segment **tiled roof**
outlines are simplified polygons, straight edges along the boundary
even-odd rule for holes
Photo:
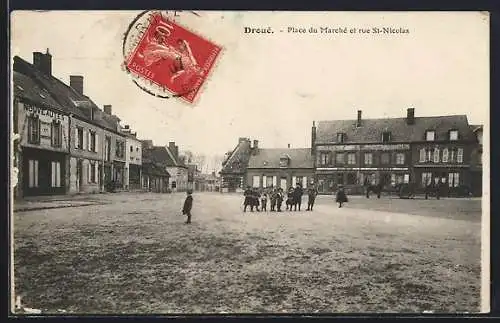
[[[54,100],[50,94],[46,91],[42,90],[31,78],[16,71],[13,71],[13,88],[14,96],[27,100],[34,104],[39,104],[46,107],[50,107],[54,109],[58,110],[62,112],[66,112],[62,106]]]
[[[143,149],[143,158],[148,161],[155,162],[153,163],[161,164],[168,167],[177,166],[177,165],[174,159],[172,159],[173,157],[166,147],[162,146],[153,146],[153,147],[145,149]]]
[[[448,134],[449,130],[459,130],[459,140],[474,141],[474,135],[469,126],[466,115],[451,115],[449,116],[421,117],[415,117],[415,123],[412,125],[408,125],[405,118],[362,119],[361,127],[356,127],[356,120],[319,121],[316,134],[316,143],[337,143],[337,133],[346,133],[345,143],[382,143],[382,134],[385,130],[391,132],[391,142],[412,142],[425,140],[425,134],[427,130],[435,130],[435,141],[448,140]]]
[[[30,63],[15,55],[14,60],[14,70],[23,74],[34,80],[42,90],[50,93],[54,100],[58,102],[61,107],[66,111],[86,121],[107,129],[114,132],[117,132],[116,123],[112,117],[105,114],[91,99],[84,95],[80,94],[72,88],[64,83],[62,81],[51,75],[47,75],[37,69]],[[94,110],[94,120],[90,120],[92,107]]]
[[[144,174],[149,175],[161,176],[170,177],[170,175],[167,170],[151,162],[147,162],[142,164]]]
[[[251,156],[248,165],[248,169],[255,168],[262,168],[266,169],[275,168],[280,168],[280,158],[285,157],[289,158],[290,161],[287,168],[313,168],[313,159],[311,155],[311,149],[307,148],[295,148],[273,149],[267,149],[259,148],[256,154]]]
[[[244,140],[240,141],[231,154],[225,162],[222,169],[220,173],[224,174],[233,173],[240,173],[244,172],[248,164],[250,158],[251,148],[250,140]]]

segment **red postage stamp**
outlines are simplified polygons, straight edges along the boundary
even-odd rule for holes
[[[222,49],[221,47],[158,13],[153,13],[148,20],[148,25],[144,25],[141,37],[135,45],[125,63],[127,68],[130,72],[150,81],[172,95],[179,97],[192,104],[211,71]]]

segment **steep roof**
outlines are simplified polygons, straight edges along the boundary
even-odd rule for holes
[[[224,174],[233,173],[240,173],[244,172],[248,164],[250,158],[251,148],[250,140],[241,140],[224,163],[222,169],[220,173]]]
[[[449,116],[415,117],[414,125],[408,125],[405,118],[362,119],[361,127],[356,127],[356,120],[319,121],[316,134],[316,143],[328,143],[337,142],[336,134],[340,132],[346,134],[344,143],[380,143],[382,140],[382,133],[385,131],[391,131],[391,142],[412,142],[425,140],[425,132],[428,130],[435,130],[435,141],[448,140],[448,134],[449,130],[459,130],[459,140],[474,141],[474,136],[469,126],[466,115],[451,115]]]
[[[152,162],[147,162],[142,164],[144,174],[159,176],[170,177],[170,175],[167,170],[160,166]]]
[[[90,123],[94,124],[111,131],[117,132],[115,117],[106,115],[89,97],[79,93],[69,86],[57,78],[51,75],[47,75],[39,70],[32,64],[15,55],[14,60],[14,70],[27,76],[34,80],[42,91],[50,93],[52,97],[64,110],[73,115]],[[94,120],[91,120],[91,109],[94,109]]]
[[[57,102],[54,99],[48,92],[39,87],[35,81],[29,77],[14,70],[13,75],[13,88],[14,96],[25,99],[33,104],[38,104],[45,107],[49,107],[64,113],[67,113],[63,107]]]
[[[147,161],[151,161],[156,163],[161,164],[167,167],[181,167],[188,168],[176,159],[174,154],[167,147],[163,146],[154,146],[150,148],[143,148],[143,158],[147,160]]]
[[[280,168],[280,159],[284,157],[289,158],[289,163],[287,168],[314,168],[313,159],[311,155],[311,149],[305,148],[300,148],[268,149],[258,148],[256,154],[251,156],[248,164],[248,168],[262,168],[267,169],[276,168]]]

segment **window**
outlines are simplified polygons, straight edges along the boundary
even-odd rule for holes
[[[460,185],[459,180],[459,173],[449,173],[448,180],[449,187],[458,187]]]
[[[60,121],[54,121],[52,124],[51,145],[54,147],[61,147],[62,145],[62,127]]]
[[[425,186],[429,185],[431,183],[432,177],[432,173],[428,172],[424,172],[423,174],[422,172],[422,185]]]
[[[433,159],[434,163],[439,163],[440,159],[440,152],[439,148],[434,148],[434,154]]]
[[[267,176],[266,179],[266,187],[272,187],[273,185],[273,177],[271,176]]]
[[[319,156],[320,156],[320,159],[319,164],[322,165],[328,165],[329,163],[329,153],[325,152],[321,152]]]
[[[38,116],[32,116],[28,117],[28,142],[32,144],[39,144],[40,142],[40,121]]]
[[[458,140],[458,130],[450,130],[449,133],[449,140],[451,141]]]
[[[139,152],[139,147],[137,147],[136,150],[136,152]]]
[[[90,161],[88,165],[88,182],[91,183],[97,183],[97,181],[98,175],[97,177],[98,169],[98,163],[94,161]]]
[[[426,141],[434,141],[435,139],[435,131],[429,130],[427,131],[426,132]]]
[[[38,160],[29,160],[28,164],[29,168],[28,179],[28,184],[29,188],[34,188],[38,187]]]
[[[343,133],[337,133],[337,141],[338,143],[342,143],[345,142],[345,134]]]
[[[252,180],[253,186],[252,184],[253,188],[259,188],[260,186],[260,176],[256,175],[254,176],[253,177],[253,182]]]
[[[172,181],[171,186],[172,189],[175,189],[176,187],[176,181]]]
[[[382,142],[384,142],[385,143],[390,141],[391,139],[391,132],[390,132],[387,131],[382,133]]]
[[[456,149],[452,148],[451,151],[450,162],[454,163],[455,161],[456,163],[456,155],[457,157]]]
[[[447,163],[448,161],[449,153],[448,148],[444,148],[442,154],[442,161],[443,163]]]
[[[338,173],[337,176],[337,184],[339,185],[343,185],[344,183],[344,177],[342,173]]]
[[[408,182],[409,184],[409,178],[410,180],[409,174],[404,174],[403,182],[407,184]]]
[[[122,141],[118,141],[117,139],[116,144],[116,151],[115,153],[117,158],[123,158],[124,156],[125,147],[125,143]]]
[[[371,153],[365,153],[364,156],[364,164],[367,165],[371,165],[373,162],[373,154]]]
[[[105,148],[105,155],[104,157],[105,161],[110,161],[111,157],[111,138],[108,136],[106,136],[105,139],[105,144],[104,142]]]
[[[420,149],[419,162],[425,162],[426,160],[426,150],[423,148]]]
[[[281,158],[280,159],[280,167],[284,168],[288,167],[289,160],[287,159],[289,158],[283,157]]]
[[[353,165],[356,164],[356,155],[354,153],[351,153],[347,154],[347,162],[349,165]]]
[[[89,151],[96,152],[97,144],[97,136],[96,132],[92,131],[89,131],[90,143]]]
[[[60,162],[51,161],[51,187],[61,187],[61,166]]]
[[[356,184],[357,178],[356,174],[354,173],[348,173],[347,176],[347,185],[351,185]]]
[[[457,163],[463,163],[463,148],[458,148],[457,153]]]
[[[403,153],[397,153],[396,156],[396,164],[401,165],[403,165],[405,162],[405,154]]]
[[[339,164],[344,164],[344,153],[336,153],[336,163]]]
[[[133,146],[131,144],[130,148],[130,152],[133,152]]]
[[[428,162],[432,162],[433,160],[433,150],[431,148],[427,148],[429,149],[426,149],[427,153],[426,161]]]
[[[381,156],[381,164],[389,164],[390,158],[390,154],[388,153],[382,153]]]
[[[84,133],[83,128],[77,127],[75,130],[75,138],[76,142],[75,143],[75,147],[78,149],[83,149],[84,135]]]

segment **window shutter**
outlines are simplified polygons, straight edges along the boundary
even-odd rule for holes
[[[91,133],[90,129],[87,133],[87,150],[90,151],[91,151]]]
[[[458,148],[457,153],[457,161],[458,163],[462,163],[463,161],[463,148]]]
[[[98,168],[98,162],[95,162],[94,167],[95,167],[94,172],[95,176],[94,176],[95,178],[95,182],[98,183],[99,183]]]
[[[295,187],[296,185],[296,176],[292,176],[292,186]]]
[[[99,137],[97,133],[95,133],[95,152],[99,152]]]
[[[305,189],[307,186],[307,176],[304,176],[302,182],[303,180],[302,185]]]
[[[91,166],[90,161],[87,165],[87,183],[90,183],[91,181]]]
[[[439,163],[440,159],[440,152],[439,148],[435,148],[434,151],[434,163]]]
[[[443,163],[447,163],[448,161],[448,148],[444,148],[442,154],[442,161]]]
[[[277,176],[273,176],[273,187],[276,187],[277,183]]]
[[[78,148],[79,144],[78,128],[76,126],[74,129],[74,133],[75,141],[74,139],[75,147],[76,148]]]
[[[87,142],[88,136],[87,138],[86,131],[84,130],[82,130],[83,134],[83,143],[81,143],[82,145],[82,149],[86,149],[87,147]]]
[[[424,148],[421,148],[420,151],[420,155],[419,162],[425,162],[426,158],[426,152]]]
[[[262,187],[265,188],[267,187],[267,176],[265,175],[263,175],[262,182]]]

